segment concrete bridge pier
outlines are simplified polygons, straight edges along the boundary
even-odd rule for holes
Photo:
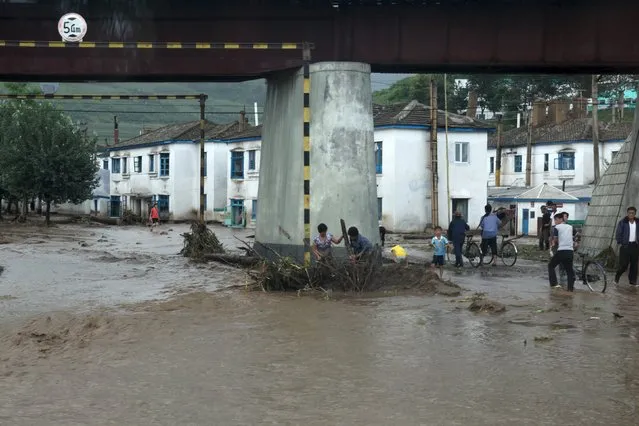
[[[372,109],[371,72],[369,64],[346,62],[323,62],[310,65],[310,168],[310,238],[317,234],[317,225],[324,222],[335,236],[341,235],[339,218],[343,218],[348,226],[357,226],[361,234],[369,238],[373,244],[379,243]],[[266,256],[273,250],[284,256],[290,256],[300,261],[304,259],[305,222],[304,217],[304,82],[303,69],[296,72],[281,72],[268,79],[268,83],[262,139],[259,190],[259,210],[257,221],[255,249]]]

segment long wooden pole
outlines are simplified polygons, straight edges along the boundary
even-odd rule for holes
[[[600,179],[600,170],[599,147],[598,120],[598,76],[593,74],[592,79],[592,131],[593,149],[594,183],[598,183]]]
[[[430,113],[431,129],[430,133],[431,143],[431,170],[432,192],[431,205],[432,221],[433,227],[439,225],[438,192],[438,182],[437,137],[437,129],[438,125],[437,116],[437,88],[435,79],[432,77],[430,84]]]

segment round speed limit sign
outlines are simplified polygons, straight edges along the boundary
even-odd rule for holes
[[[80,15],[76,13],[68,13],[61,17],[58,23],[58,31],[64,42],[81,42],[86,34],[87,32],[87,24],[84,18]]]

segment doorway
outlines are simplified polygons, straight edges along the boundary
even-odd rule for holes
[[[469,199],[457,199],[453,198],[452,201],[452,212],[453,214],[458,211],[461,213],[463,218],[467,221],[468,221],[468,211]]]
[[[529,233],[529,221],[530,213],[529,209],[523,209],[522,218],[522,234],[527,236]]]
[[[241,227],[245,225],[244,200],[240,199],[231,199],[231,226]]]

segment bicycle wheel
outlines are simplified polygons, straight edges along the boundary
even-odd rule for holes
[[[468,244],[466,249],[464,253],[466,257],[472,266],[476,268],[481,265],[481,251],[478,245],[475,242]]]
[[[514,243],[510,242],[505,242],[502,247],[501,256],[503,264],[510,267],[514,266],[517,260],[518,252],[516,247]]]
[[[603,267],[598,262],[592,261],[588,261],[585,266],[582,272],[582,276],[584,284],[588,286],[591,291],[605,293],[607,286],[607,279],[605,271]]]

